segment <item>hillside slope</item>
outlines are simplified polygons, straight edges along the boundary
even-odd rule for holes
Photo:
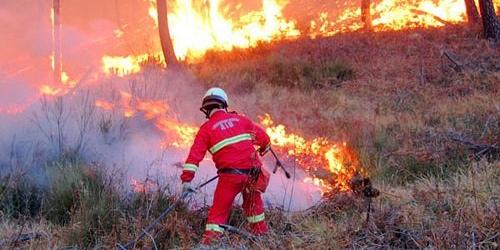
[[[189,77],[178,80],[174,72],[161,73],[161,69],[151,67],[130,80],[130,84],[146,85],[153,81],[161,83],[176,78],[175,83],[186,81],[205,87],[219,85],[229,91],[232,108],[255,118],[267,113],[290,130],[311,138],[319,136],[353,145],[365,172],[381,192],[381,197],[371,200],[348,192],[327,194],[320,203],[304,211],[288,213],[281,207],[268,208],[267,216],[271,229],[271,234],[256,240],[249,240],[230,233],[221,242],[221,247],[282,249],[395,248],[499,248],[498,202],[500,169],[498,145],[500,132],[500,51],[498,46],[480,38],[479,30],[455,26],[441,29],[422,29],[394,32],[342,34],[334,37],[311,40],[285,41],[261,45],[256,48],[223,53],[211,52],[201,61],[186,65]],[[6,176],[0,185],[0,247],[31,247],[35,249],[74,246],[81,248],[112,248],[118,242],[130,240],[175,199],[167,186],[158,185],[153,191],[141,190],[124,196],[119,174],[102,171],[103,167],[82,157],[65,153],[59,158],[46,164],[51,182],[45,187],[34,186],[26,176]],[[193,248],[198,245],[208,207],[192,210],[184,203],[157,227],[154,233],[138,244],[137,248]],[[231,217],[231,225],[240,226],[244,220],[238,207]],[[19,242],[15,237],[26,232],[39,232],[31,241]],[[493,145],[486,151],[479,152],[459,140],[477,145]],[[370,201],[371,211],[367,221],[367,208]]]

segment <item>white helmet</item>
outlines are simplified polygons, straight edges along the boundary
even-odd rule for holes
[[[213,87],[208,90],[204,96],[202,102],[202,109],[207,110],[214,106],[221,106],[221,108],[227,108],[228,106],[228,98],[224,90],[220,88],[216,87]]]

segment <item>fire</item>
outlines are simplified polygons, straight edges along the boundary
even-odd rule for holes
[[[149,193],[153,191],[154,189],[158,187],[158,184],[155,182],[151,180],[146,179],[145,181],[139,181],[135,179],[132,178],[131,181],[131,186],[133,191],[137,193]]]
[[[279,152],[285,154],[310,176],[303,181],[319,187],[323,193],[331,191],[346,191],[350,189],[349,182],[352,177],[355,173],[360,171],[359,163],[355,155],[345,142],[337,143],[321,137],[309,140],[297,134],[287,132],[286,127],[281,124],[275,125],[270,115],[268,114],[261,118],[261,123],[270,137],[272,146]],[[171,111],[169,106],[165,102],[158,100],[143,100],[123,90],[120,94],[120,99],[114,104],[104,100],[97,100],[95,105],[103,110],[112,111],[121,110],[125,118],[131,118],[141,114],[144,119],[151,121],[160,132],[164,135],[163,142],[158,146],[165,147],[172,147],[184,150],[189,149],[195,137],[198,130],[198,126],[186,123],[179,122]]]
[[[265,128],[267,133],[271,139],[271,144],[280,151],[285,152],[290,156],[295,158],[296,163],[312,176],[312,178],[306,178],[305,182],[314,184],[322,188],[323,191],[337,190],[342,191],[350,190],[349,181],[356,172],[361,170],[359,167],[359,163],[355,155],[345,142],[341,143],[335,143],[321,137],[309,140],[299,135],[287,132],[285,126],[281,124],[275,125],[269,114],[267,114],[261,118],[261,123]]]
[[[332,186],[325,182],[323,179],[307,177],[302,181],[307,184],[311,184],[318,187],[320,190],[322,194],[326,193],[333,190]]]
[[[117,110],[122,113],[125,118],[132,118],[138,115],[142,115],[144,119],[151,121],[155,126],[159,130],[165,135],[161,147],[172,147],[186,149],[190,146],[198,130],[197,126],[187,124],[179,122],[170,111],[170,107],[164,101],[158,100],[143,100],[125,91],[120,91],[120,98],[117,103],[117,105],[105,100],[95,100],[95,106],[107,111]]]
[[[195,1],[171,0],[169,4],[168,22],[175,52],[179,59],[191,61],[201,58],[208,50],[229,51],[235,48],[248,48],[256,46],[260,42],[270,42],[281,39],[295,39],[301,35],[294,20],[284,18],[283,11],[288,2],[283,0],[262,0],[262,6],[260,10],[234,15],[233,10],[221,0],[210,0],[199,3]],[[361,171],[358,159],[346,142],[337,142],[321,137],[308,139],[298,134],[289,132],[286,126],[274,123],[270,116],[266,114],[260,121],[271,137],[272,145],[280,152],[287,155],[300,167],[311,176],[303,181],[317,186],[324,192],[335,190],[340,191],[349,190],[349,181],[356,172]],[[373,31],[399,30],[417,27],[438,27],[450,23],[454,24],[465,21],[465,3],[461,0],[382,0],[374,1],[371,7]],[[102,100],[96,101],[96,106],[106,110],[121,109],[124,117],[131,118],[140,114],[147,120],[151,121],[165,135],[164,146],[186,149],[190,146],[198,130],[197,126],[179,122],[166,104],[158,100],[141,100],[126,92],[122,92],[119,107]],[[336,15],[332,15],[327,12],[320,12],[316,20],[311,20],[308,34],[312,37],[333,35],[342,32],[354,31],[363,28],[360,16],[360,5],[342,6],[343,11]],[[152,55],[145,53],[137,55],[128,55],[123,57],[107,56],[102,57],[102,70],[107,75],[125,76],[139,72]],[[155,27],[158,28],[158,20],[155,0],[145,0],[149,3],[148,14],[154,21]],[[234,8],[241,12],[241,4]],[[56,91],[51,89],[45,89],[49,93]],[[159,51],[153,55],[162,55]]]
[[[172,137],[173,134],[175,139],[169,142],[167,141],[163,143],[163,147],[171,146],[182,149],[188,149],[191,145],[198,131],[198,127],[192,125],[180,123],[174,120],[163,118],[158,118],[155,123],[156,127],[169,137]]]
[[[259,42],[264,41],[269,41],[280,38],[286,38],[297,37],[300,33],[293,21],[286,20],[283,16],[282,11],[288,1],[268,0],[262,0],[262,10],[249,12],[236,20],[231,19],[227,10],[220,0],[209,0],[207,5],[198,6],[191,1],[176,0],[170,7],[171,11],[168,16],[170,31],[173,38],[174,49],[177,56],[182,59],[194,59],[199,58],[204,55],[207,50],[230,50],[233,48],[246,48],[254,46]]]
[[[316,18],[310,21],[306,32],[301,32],[297,27],[297,20],[284,18],[283,11],[290,1],[284,0],[261,0],[262,9],[241,14],[235,16],[236,12],[241,12],[241,3],[232,8],[221,0],[209,0],[201,2],[181,0],[169,0],[168,5],[168,21],[173,44],[176,56],[181,60],[194,61],[204,56],[208,50],[229,51],[235,48],[246,48],[255,47],[258,43],[275,41],[281,39],[296,39],[302,34],[306,34],[313,38],[321,36],[331,36],[341,32],[355,31],[362,28],[359,3],[354,4],[344,3],[339,14],[333,15],[326,12],[320,12]],[[450,23],[454,24],[466,21],[464,0],[381,0],[373,2],[371,8],[373,31],[398,30],[419,27],[437,27]],[[139,72],[142,66],[148,59],[148,53],[138,55],[116,56],[105,55],[102,59],[102,70],[107,75],[113,74],[121,77]],[[158,21],[156,5],[156,0],[144,0],[149,4],[147,14],[154,22],[156,30],[158,27]],[[156,41],[156,52],[151,54],[161,58],[159,41]],[[119,31],[117,37],[123,36],[123,32]]]
[[[143,54],[138,56],[134,56],[130,55],[125,57],[115,56],[104,56],[102,59],[102,69],[105,74],[109,75],[113,74],[122,77],[127,75],[134,74],[140,72],[142,64],[147,61],[150,56],[147,54]]]
[[[113,110],[114,106],[114,105],[109,102],[102,100],[96,100],[95,102],[95,106],[104,110],[110,111]]]
[[[60,84],[51,85],[47,84],[41,85],[40,90],[39,88],[40,94],[50,96],[61,96],[66,94],[77,86],[77,81],[73,80],[69,77],[68,73],[63,71],[61,75]]]
[[[279,152],[286,154],[295,161],[298,166],[308,173],[312,177],[304,179],[304,182],[313,184],[317,186],[324,192],[335,190],[338,191],[345,191],[349,190],[349,181],[356,172],[361,170],[359,168],[359,163],[355,155],[345,142],[341,143],[332,142],[324,138],[317,138],[309,140],[297,134],[287,132],[285,126],[281,124],[275,125],[270,115],[266,114],[261,120],[261,123],[270,137],[273,147]],[[98,107],[108,111],[118,109],[123,111],[123,116],[129,118],[142,114],[145,119],[151,121],[156,127],[160,131],[164,134],[163,143],[159,146],[166,147],[173,147],[181,149],[189,149],[198,130],[198,126],[180,122],[175,117],[171,112],[170,107],[160,100],[142,100],[125,91],[120,92],[121,99],[118,102],[118,106],[103,100],[97,100],[95,104]]]
[[[237,20],[230,19],[228,11],[222,4],[221,0],[209,0],[207,4],[198,4],[192,1],[177,0],[169,2],[168,20],[176,56],[181,59],[199,59],[209,50],[224,50],[228,51],[234,48],[247,48],[255,46],[260,42],[264,41],[268,42],[276,39],[297,37],[301,34],[293,21],[286,20],[283,16],[282,11],[287,2],[282,0],[262,0],[262,10],[250,12],[242,16]],[[102,58],[103,70],[105,74],[113,74],[121,76],[137,73],[141,70],[140,64],[148,59],[148,54],[127,57],[105,56]],[[154,20],[156,29],[158,26],[158,20],[156,6],[156,0],[149,0],[148,15]]]
[[[77,81],[76,80],[72,80],[69,76],[68,73],[63,71],[61,75],[61,83],[66,87],[71,89],[72,88],[76,87],[77,83]]]
[[[166,113],[169,109],[168,105],[160,101],[142,101],[138,103],[137,108],[139,110],[144,112],[145,114],[145,118],[149,120],[162,115]]]
[[[397,30],[414,26],[431,27],[444,26],[445,23],[438,21],[433,16],[437,17],[450,23],[457,23],[465,21],[465,3],[461,0],[442,0],[438,2],[430,0],[419,1],[415,0],[411,1],[393,0],[384,0],[373,8],[373,13],[378,14],[380,17],[374,19],[372,24],[376,26],[378,25]]]
[[[464,0],[382,0],[373,2],[371,7],[372,23],[374,31],[395,30],[399,30],[420,27],[438,27],[446,25],[447,23],[456,24],[466,21],[465,8]],[[346,7],[336,18],[330,18],[326,12],[320,13],[317,19],[311,21],[310,26],[310,34],[313,38],[317,36],[330,36],[342,32],[347,32],[357,30],[363,27],[360,17],[360,5]]]
[[[197,4],[192,1],[177,0],[169,2],[169,9],[168,18],[171,36],[176,56],[183,60],[193,60],[201,58],[208,50],[230,51],[234,48],[247,48],[256,46],[260,42],[269,42],[277,39],[298,37],[300,33],[294,21],[286,20],[283,16],[283,8],[287,5],[287,1],[279,0],[262,0],[262,10],[250,12],[234,20],[230,17],[227,9],[220,0],[209,0],[207,4]],[[143,63],[147,61],[150,56],[146,53],[141,55],[113,56],[106,55],[102,59],[102,70],[107,75],[113,74],[121,77],[139,72]],[[148,15],[154,20],[156,29],[158,26],[158,21],[156,5],[156,0],[149,0]],[[158,51],[155,55],[162,55]]]

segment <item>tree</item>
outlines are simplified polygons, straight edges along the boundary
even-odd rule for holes
[[[498,21],[492,0],[479,0],[479,6],[482,18],[485,38],[489,39],[493,39],[496,41],[500,41],[500,25]]]
[[[165,61],[168,67],[177,67],[179,64],[173,48],[173,44],[171,38],[168,23],[167,4],[167,0],[157,0],[157,5],[158,25],[160,40]]]
[[[61,44],[62,46],[61,37],[61,13],[60,15],[61,9],[60,0],[53,0],[52,12],[53,38],[52,36],[53,56],[52,60],[53,66],[53,79],[55,84],[61,84],[62,68],[62,55]]]
[[[474,0],[465,0],[466,12],[468,20],[468,23],[472,25],[478,24],[480,21],[479,13]]]
[[[363,22],[365,31],[366,30],[371,30],[372,26],[371,12],[370,7],[371,9],[371,1],[369,0],[361,0],[361,21]]]

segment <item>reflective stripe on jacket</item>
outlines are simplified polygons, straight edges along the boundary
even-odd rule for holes
[[[186,161],[181,178],[183,182],[189,182],[193,179],[200,162],[202,161],[207,151],[211,152],[213,161],[218,169],[227,167],[245,169],[262,165],[253,146],[264,147],[269,145],[270,141],[269,137],[262,128],[244,116],[233,113],[228,113],[222,110],[215,112],[206,123],[201,126],[196,136]]]

